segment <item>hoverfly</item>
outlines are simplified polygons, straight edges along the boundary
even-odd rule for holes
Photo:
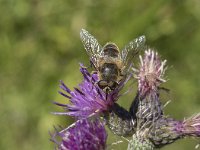
[[[80,37],[88,55],[89,55],[91,64],[95,69],[98,74],[99,78],[98,85],[103,91],[107,93],[115,89],[120,82],[121,81],[125,80],[128,74],[128,71],[132,65],[134,56],[138,53],[140,49],[144,48],[145,40],[145,36],[141,36],[133,40],[126,45],[124,49],[120,52],[118,46],[114,43],[110,42],[105,44],[106,45],[102,47],[94,37],[89,32],[84,29],[83,28],[80,32]]]

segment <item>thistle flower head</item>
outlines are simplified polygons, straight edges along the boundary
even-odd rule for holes
[[[166,60],[162,61],[161,60],[157,53],[158,52],[155,52],[150,49],[146,51],[145,50],[145,54],[143,59],[141,55],[140,58],[140,67],[138,75],[139,91],[141,95],[143,95],[152,90],[156,90],[158,87],[162,82],[166,82],[163,78],[166,68],[165,66],[166,62]]]
[[[153,126],[150,131],[148,135],[148,138],[154,143],[155,147],[159,147],[159,148],[165,145],[172,143],[178,139],[180,139],[182,137],[182,133],[178,131],[182,130],[182,122],[180,121],[175,120],[172,118],[164,117],[163,115],[163,117],[158,119],[153,125]]]
[[[139,128],[145,128],[151,126],[158,119],[163,116],[163,109],[159,96],[159,92],[158,88],[161,83],[166,81],[163,78],[165,70],[166,70],[165,65],[166,61],[162,62],[158,54],[152,50],[148,49],[150,50],[145,51],[144,57],[143,59],[141,55],[140,58],[140,63],[138,75],[137,74],[138,80],[138,90],[137,95],[130,109],[131,113],[136,115],[137,120],[137,124]]]
[[[108,111],[110,108],[118,98],[120,96],[118,95],[121,85],[114,90],[109,93],[106,94],[103,90],[98,87],[97,82],[99,81],[98,76],[97,74],[90,74],[87,70],[82,64],[80,70],[84,78],[81,84],[79,84],[79,88],[74,88],[73,92],[61,81],[60,89],[61,88],[66,93],[60,92],[60,94],[69,99],[72,104],[62,104],[55,102],[55,104],[56,104],[63,107],[67,110],[67,112],[59,113],[60,112],[54,114],[59,114],[72,116],[80,118],[84,118],[94,114],[97,114],[101,112]]]
[[[167,144],[168,144],[172,143],[178,139],[189,136],[192,137],[200,137],[200,114],[198,114],[196,115],[191,117],[185,120],[181,121],[173,120],[175,119],[171,118],[163,117],[158,120],[157,121],[154,125],[150,131],[148,135],[148,138],[153,142],[156,147],[161,147]]]
[[[103,150],[106,148],[106,144],[107,134],[103,123],[102,123],[98,120],[91,121],[86,119],[81,119],[83,120],[79,120],[72,125],[74,126],[71,126],[59,132],[58,132],[54,135],[53,135],[51,140],[57,144],[58,150]],[[55,139],[58,137],[61,138],[61,142],[59,142]]]
[[[157,132],[157,130],[154,130],[157,125],[159,121],[163,116],[163,109],[159,96],[159,92],[158,88],[161,83],[166,81],[163,78],[165,70],[165,65],[166,61],[161,61],[157,53],[149,49],[149,50],[145,52],[144,58],[143,59],[140,55],[140,66],[138,76],[138,88],[137,95],[130,108],[130,113],[131,111],[132,116],[135,116],[137,124],[135,138],[129,143],[130,147],[133,144],[135,149],[140,149],[143,144],[144,149],[153,149],[155,141],[152,142],[151,136],[156,138],[159,135],[153,136],[156,134],[151,134]]]

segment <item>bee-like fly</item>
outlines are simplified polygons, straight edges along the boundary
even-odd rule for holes
[[[144,48],[145,40],[145,36],[141,36],[135,39],[125,46],[125,48],[120,52],[118,46],[114,43],[110,42],[108,43],[103,47],[99,44],[97,40],[87,31],[83,29],[82,29],[80,33],[80,37],[87,52],[90,58],[90,61],[92,65],[95,69],[98,74],[99,77],[98,86],[102,89],[107,93],[115,89],[120,82],[126,79],[129,73],[129,70],[133,62],[134,55],[135,56],[138,52],[138,51]]]

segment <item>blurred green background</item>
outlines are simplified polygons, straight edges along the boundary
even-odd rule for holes
[[[53,131],[53,125],[61,125],[66,126],[72,123],[73,120],[68,117],[51,115],[52,111],[63,111],[52,104],[53,99],[64,104],[69,102],[57,93],[59,89],[59,80],[63,80],[70,88],[75,87],[82,79],[79,69],[79,61],[88,65],[88,57],[79,38],[79,32],[81,28],[84,28],[94,35],[102,45],[109,41],[113,41],[121,48],[131,40],[136,37],[143,34],[147,36],[147,44],[156,49],[161,55],[163,59],[167,59],[169,68],[167,74],[168,83],[162,85],[172,90],[163,101],[173,100],[165,109],[166,114],[177,119],[182,119],[200,111],[200,35],[200,0],[159,0],[155,1],[143,0],[126,0],[122,1],[106,0],[97,1],[93,0],[58,0],[0,0],[0,100],[1,98],[0,111],[1,120],[0,129],[0,150],[50,150],[54,148],[54,144],[48,140],[50,137],[47,131]],[[200,142],[200,140],[188,139],[183,139],[163,148],[163,150],[172,150],[170,149],[183,150],[194,149],[195,145]],[[126,97],[118,102],[128,109],[133,97]],[[116,146],[119,149],[125,149],[127,143],[123,143]]]

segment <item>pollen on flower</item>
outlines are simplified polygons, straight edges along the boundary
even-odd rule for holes
[[[145,51],[144,57],[143,59],[141,55],[140,58],[140,67],[139,72],[137,76],[139,84],[139,91],[144,94],[150,90],[156,90],[159,85],[164,82],[166,82],[165,78],[164,80],[164,75],[166,68],[166,60],[162,61],[161,60],[157,52],[154,52],[154,51],[150,49]]]

